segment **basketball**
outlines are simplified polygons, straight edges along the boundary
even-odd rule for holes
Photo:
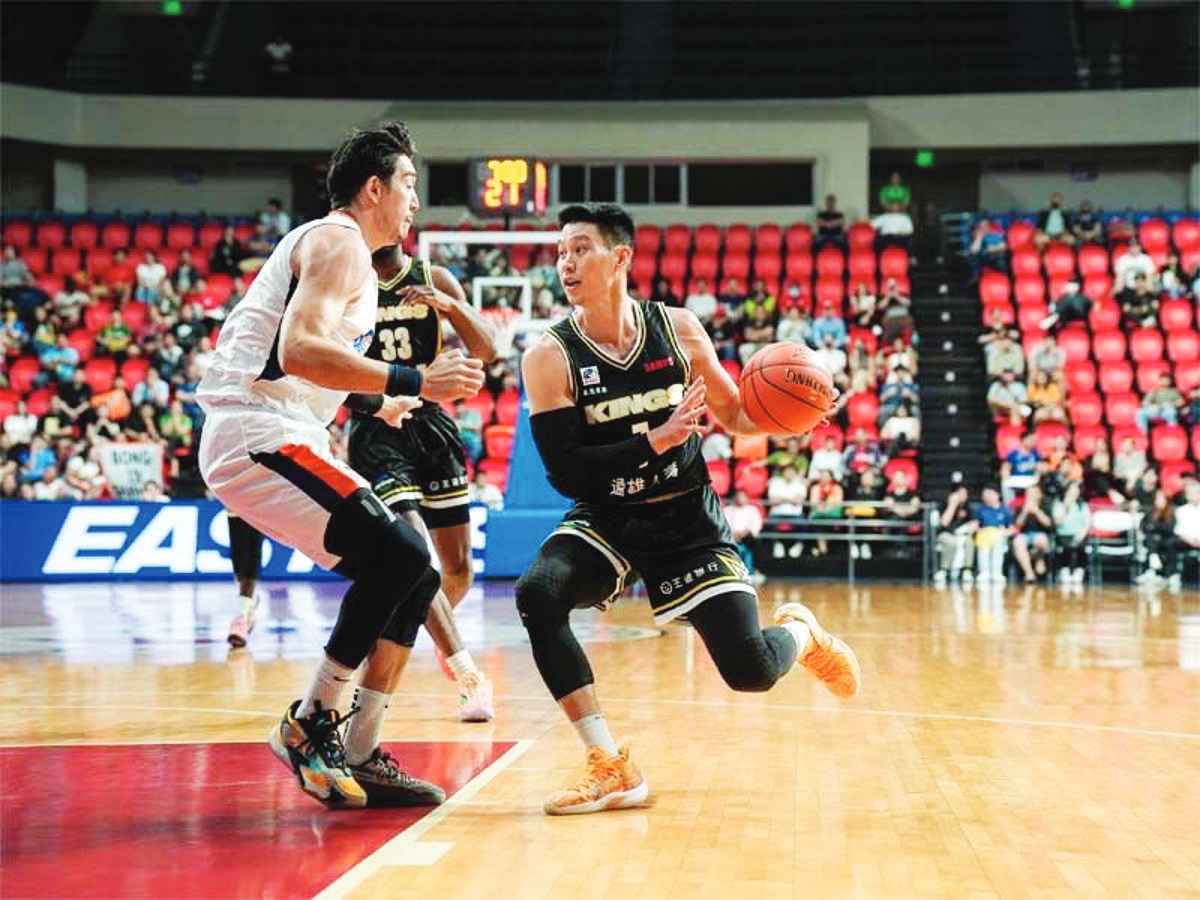
[[[812,430],[833,410],[837,395],[830,373],[820,364],[808,348],[799,344],[785,342],[768,345],[753,355],[743,371],[740,380],[740,394],[743,407],[753,422],[765,431],[775,434],[805,434]]]

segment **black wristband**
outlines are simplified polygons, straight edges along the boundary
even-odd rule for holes
[[[383,396],[379,394],[350,393],[347,397],[344,405],[357,415],[372,416],[382,408],[383,402]]]
[[[408,396],[419,396],[423,382],[422,374],[415,368],[395,363],[390,365],[387,382],[384,392],[387,396],[403,395]]]

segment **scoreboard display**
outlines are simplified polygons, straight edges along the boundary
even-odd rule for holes
[[[470,208],[478,215],[541,216],[548,206],[548,167],[545,162],[526,157],[494,157],[473,160],[468,163],[468,196]]]

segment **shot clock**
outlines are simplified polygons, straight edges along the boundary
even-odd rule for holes
[[[526,157],[493,157],[473,160],[468,163],[468,184],[470,209],[480,215],[542,215],[548,206],[549,169],[545,162]]]

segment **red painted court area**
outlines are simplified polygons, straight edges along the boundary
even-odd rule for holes
[[[312,896],[428,812],[430,808],[329,812],[297,789],[295,781],[261,742],[122,746],[0,748],[3,783],[0,799],[0,895],[7,897],[138,897]],[[406,742],[387,745],[408,771],[441,784],[450,796],[512,746],[509,742]]]

